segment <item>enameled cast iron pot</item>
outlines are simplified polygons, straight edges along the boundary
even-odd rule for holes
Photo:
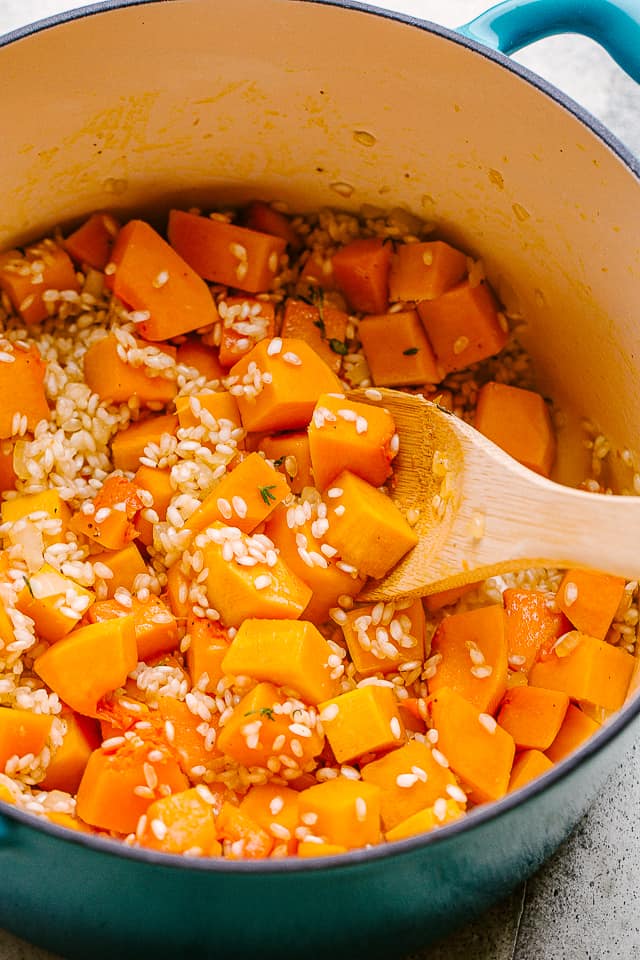
[[[301,210],[330,204],[356,209],[364,202],[403,206],[440,223],[455,242],[483,257],[503,300],[525,316],[542,388],[579,415],[590,414],[618,447],[639,447],[640,165],[605,130],[538,78],[511,63],[503,54],[555,31],[583,32],[600,42],[640,81],[640,4],[635,0],[534,0],[502,4],[457,32],[350,3],[318,3],[293,0],[153,0],[145,3],[104,3],[43,22],[0,39],[0,130],[0,250],[95,209],[131,210],[194,200],[278,198]],[[574,756],[523,790],[429,835],[321,861],[253,863],[195,862],[118,845],[44,824],[0,803],[0,926],[71,958],[226,956],[292,957],[330,951],[333,957],[396,957],[445,933],[503,895],[541,864],[574,826],[637,732],[640,700],[635,699]],[[560,465],[561,476],[581,475],[571,457]]]

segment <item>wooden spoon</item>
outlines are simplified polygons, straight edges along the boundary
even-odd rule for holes
[[[380,401],[371,401],[371,391],[357,390],[349,393],[356,400],[383,404],[393,415],[400,438],[400,451],[394,462],[394,479],[391,496],[402,512],[419,511],[415,527],[420,539],[416,547],[382,580],[368,582],[360,598],[370,600],[421,596],[478,581],[497,574],[533,567],[587,567],[633,579],[640,578],[640,498],[595,494],[557,484],[524,467],[458,417],[422,397],[384,389]]]

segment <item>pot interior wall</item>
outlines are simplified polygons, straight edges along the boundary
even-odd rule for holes
[[[589,414],[620,448],[637,444],[636,408],[639,389],[636,359],[640,349],[635,294],[640,276],[640,184],[617,154],[562,106],[501,64],[462,44],[378,14],[296,0],[241,0],[225,4],[199,0],[175,0],[110,9],[46,29],[0,49],[3,90],[0,117],[4,146],[0,160],[0,248],[16,243],[96,208],[131,210],[178,202],[238,201],[258,196],[288,201],[293,210],[330,205],[356,210],[364,203],[405,207],[439,224],[444,234],[482,258],[506,306],[526,319],[525,339],[536,360],[541,388],[580,416]],[[560,475],[580,477],[583,465],[561,462]]]

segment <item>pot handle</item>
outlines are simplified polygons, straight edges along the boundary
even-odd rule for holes
[[[637,0],[504,0],[469,22],[458,28],[459,32],[473,40],[507,55],[548,36],[565,33],[576,33],[590,37],[605,49],[626,73],[640,84],[640,5]]]

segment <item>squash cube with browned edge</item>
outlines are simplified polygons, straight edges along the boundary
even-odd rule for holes
[[[624,703],[634,666],[634,658],[625,650],[590,636],[575,631],[565,637],[563,647],[557,647],[547,660],[535,663],[530,672],[529,681],[531,685],[564,692],[572,699],[586,702],[611,710],[618,710]]]
[[[382,407],[352,401],[342,395],[324,394],[318,398],[308,430],[310,453],[315,484],[322,491],[344,470],[348,470],[375,486],[381,486],[391,474],[391,462],[397,452],[394,421],[389,411]]]
[[[341,383],[332,371],[309,345],[302,340],[294,338],[283,339],[277,338],[270,341],[261,341],[246,355],[231,368],[230,375],[238,380],[229,389],[237,400],[244,428],[249,431],[295,430],[308,425],[318,398],[326,392],[342,392]]]
[[[378,843],[380,839],[380,816],[381,790],[376,784],[339,777],[308,788],[300,792],[299,801],[300,816],[303,823],[311,823],[310,832],[324,841],[351,849]]]
[[[358,333],[373,382],[376,386],[395,387],[439,382],[441,376],[433,350],[415,309],[392,313],[362,317],[358,327]]]
[[[291,620],[300,617],[311,598],[311,590],[276,553],[272,546],[266,546],[262,538],[258,543],[236,529],[215,523],[209,529],[210,542],[203,548],[205,567],[209,570],[206,586],[209,602],[220,614],[222,622],[226,627],[239,627],[245,619],[261,617],[268,619],[280,618]],[[265,560],[246,565],[242,562],[248,554],[250,545],[265,553]],[[245,553],[233,553],[232,543],[245,544]]]
[[[418,538],[389,496],[351,472],[346,470],[336,477],[326,494],[329,528],[325,536],[326,542],[337,550],[341,561],[360,573],[378,579],[384,576],[417,543]]]
[[[263,522],[290,492],[286,479],[272,464],[257,452],[253,452],[225,474],[187,521],[186,527],[197,532],[217,521],[229,523],[245,533],[250,533]]]
[[[444,687],[430,697],[428,705],[434,727],[438,732],[437,749],[456,775],[463,781],[474,803],[483,803],[503,797],[508,789],[511,770],[515,754],[515,744],[512,736],[489,715],[480,711],[474,705],[452,689]]]
[[[308,621],[292,620],[246,619],[239,628],[222,663],[223,672],[234,675],[249,676],[258,680],[267,681],[295,690],[308,704],[316,704],[335,695],[337,691],[337,682],[331,677],[332,667],[329,662],[332,652],[328,643],[313,624]]]
[[[382,686],[365,686],[341,694],[318,705],[324,731],[338,763],[349,762],[365,754],[386,751],[405,743],[406,735],[399,711],[397,699],[392,689]]]
[[[295,770],[297,774],[314,766],[316,757],[321,753],[325,740],[316,725],[304,724],[305,730],[303,735],[298,731],[293,713],[302,718],[302,703],[288,696],[271,682],[260,682],[248,692],[236,706],[219,730],[216,746],[223,754],[248,767],[272,767],[282,763],[282,757],[287,759],[281,770]]]
[[[442,764],[440,755],[432,749],[431,745],[417,740],[411,740],[406,744],[363,766],[361,772],[364,782],[376,784],[381,790],[381,813],[383,826],[386,832],[419,811],[434,804],[439,798],[447,798],[451,789],[463,797],[452,770]]]

